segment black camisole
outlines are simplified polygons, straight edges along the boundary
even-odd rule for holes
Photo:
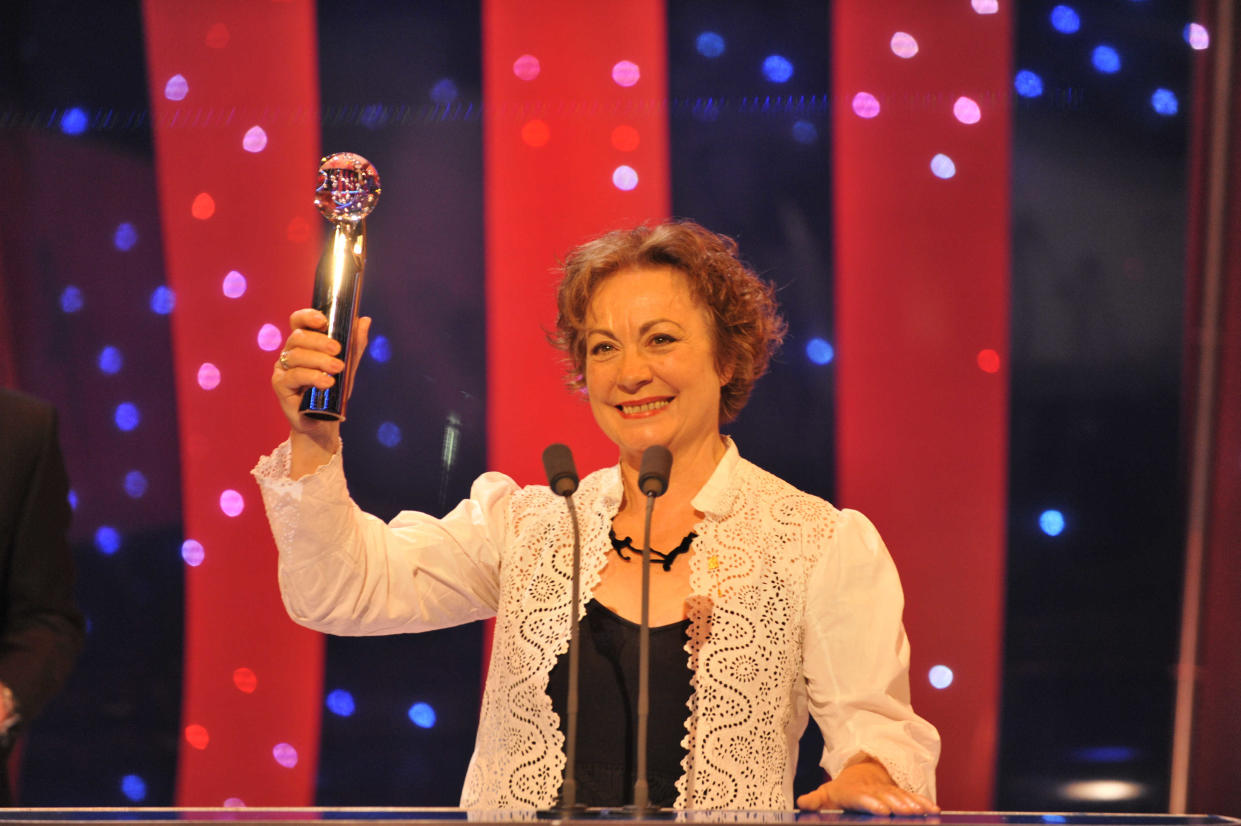
[[[639,625],[617,615],[598,602],[591,599],[579,627],[580,642],[579,707],[577,738],[577,803],[589,806],[616,806],[632,804],[636,764]],[[685,650],[689,619],[650,629],[651,654],[647,760],[649,799],[652,806],[669,807],[676,801],[676,782],[682,774],[683,746],[692,679]],[[557,661],[549,676],[548,691],[563,734],[567,729],[568,654],[567,650]]]

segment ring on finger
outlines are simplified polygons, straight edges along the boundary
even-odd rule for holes
[[[281,352],[278,359],[278,363],[282,370],[288,371],[291,367],[287,359],[288,351],[286,350]]]

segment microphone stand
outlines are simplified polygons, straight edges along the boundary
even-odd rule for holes
[[[567,725],[566,738],[566,768],[563,785],[561,812],[567,815],[584,810],[576,801],[576,755],[579,700],[579,665],[580,653],[578,612],[579,608],[581,580],[580,549],[580,532],[572,493],[564,497],[570,513],[573,527],[573,550],[570,617],[569,680],[566,708]]]
[[[644,535],[642,561],[641,608],[639,650],[639,688],[637,708],[636,778],[634,789],[634,813],[640,815],[650,812],[647,770],[647,744],[649,711],[650,629],[649,617],[650,561],[650,538],[652,517],[656,494],[652,491],[647,493],[644,524]]]

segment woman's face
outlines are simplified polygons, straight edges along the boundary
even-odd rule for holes
[[[720,389],[725,381],[716,370],[709,311],[692,297],[686,275],[670,267],[623,270],[606,278],[596,289],[586,316],[585,380],[592,411],[602,431],[633,461],[647,446],[664,445],[675,455],[718,444]]]

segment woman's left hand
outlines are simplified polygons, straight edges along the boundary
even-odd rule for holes
[[[871,758],[867,758],[846,767],[834,778],[813,791],[797,798],[797,807],[807,810],[837,808],[883,815],[902,815],[935,814],[941,810],[934,802],[921,795],[906,791],[895,785],[883,765]]]

